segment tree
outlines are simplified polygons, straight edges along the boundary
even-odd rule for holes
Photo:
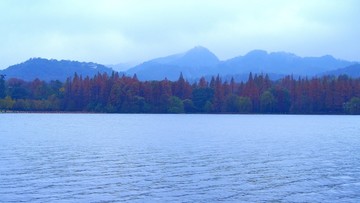
[[[185,80],[182,73],[181,73],[178,80],[174,83],[174,91],[173,91],[175,96],[179,97],[181,99],[186,99],[190,98],[191,94],[191,87],[187,81],[185,81]]]
[[[12,110],[13,106],[14,106],[15,102],[10,96],[6,96],[5,99],[1,99],[0,102],[0,109],[3,110],[3,109],[6,110]]]
[[[178,80],[173,82],[166,79],[161,81],[139,81],[136,75],[130,77],[123,75],[120,78],[118,73],[112,73],[112,75],[98,74],[91,78],[87,76],[84,80],[81,75],[75,74],[64,83],[57,81],[46,82],[37,79],[29,82],[14,78],[4,81],[4,75],[0,75],[0,106],[1,110],[42,111],[80,111],[144,113],[197,113],[201,112],[212,113],[289,113],[340,113],[360,114],[360,78],[353,78],[343,75],[338,77],[302,78],[295,79],[291,75],[277,81],[271,81],[267,75],[250,74],[247,82],[236,83],[233,78],[228,82],[222,82],[220,76],[212,77],[209,83],[203,77],[191,85],[181,74]]]
[[[225,99],[224,98],[224,91],[222,82],[220,76],[218,75],[215,80],[214,95],[213,106],[213,110],[216,112],[221,112],[223,109],[223,103]]]
[[[233,95],[229,95],[226,100],[225,107],[226,112],[231,113],[250,113],[252,110],[252,105],[251,100],[247,97],[240,97],[236,95],[232,94]]]
[[[205,105],[204,106],[204,112],[207,113],[212,113],[213,111],[213,105],[210,101],[206,101]]]
[[[208,84],[205,78],[203,77],[201,77],[199,81],[199,86],[198,84],[199,88],[207,88],[208,86]]]
[[[30,89],[31,97],[34,99],[42,100],[40,99],[46,99],[48,96],[47,84],[45,82],[38,79],[34,79],[30,84]]]
[[[26,82],[20,79],[12,78],[7,81],[9,90],[9,96],[14,99],[27,99],[29,95],[29,90],[28,86],[30,86]]]
[[[196,111],[196,109],[194,105],[192,100],[188,99],[184,99],[186,100],[183,100],[184,110],[186,113],[195,113]]]
[[[121,92],[122,86],[120,82],[115,82],[112,87],[110,91],[108,102],[109,108],[111,105],[113,111],[118,112],[120,111],[122,105]]]
[[[252,103],[250,99],[251,98],[245,97],[239,97],[239,113],[251,113],[252,111]]]
[[[353,114],[360,114],[360,98],[356,97],[353,97],[350,101],[345,103],[344,106],[344,110],[346,113]]]
[[[184,113],[184,106],[182,100],[175,96],[173,96],[169,98],[169,102],[168,113]]]
[[[232,113],[236,113],[239,112],[239,96],[232,94],[230,95],[226,98],[225,104],[225,108],[226,112]]]
[[[275,98],[277,102],[275,103],[277,104],[275,110],[276,112],[281,113],[288,113],[290,109],[291,103],[291,99],[289,91],[283,87],[277,86],[275,87],[270,89],[270,91],[273,95]]]
[[[18,111],[26,111],[33,110],[33,108],[31,106],[31,102],[28,100],[22,99],[18,99],[17,101],[16,99],[16,103],[15,101],[12,107],[13,110]]]
[[[230,92],[231,94],[235,94],[236,85],[235,81],[233,77],[231,77],[230,84]]]
[[[266,91],[261,95],[260,100],[260,108],[261,112],[266,113],[273,113],[275,110],[276,104],[276,100],[272,93],[270,91]]]
[[[259,98],[260,92],[258,86],[257,87],[256,82],[258,79],[256,75],[253,79],[252,73],[250,73],[249,76],[248,80],[244,86],[244,88],[243,93],[239,96],[242,96],[249,97],[252,102],[252,107],[255,112],[258,112],[259,108]]]
[[[0,99],[5,98],[6,94],[5,83],[5,75],[0,75]]]
[[[201,88],[193,90],[192,95],[192,100],[194,105],[197,110],[201,112],[205,110],[205,105],[209,100],[209,103],[212,99],[214,94],[214,90],[210,88]]]

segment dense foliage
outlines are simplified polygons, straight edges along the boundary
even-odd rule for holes
[[[37,79],[31,82],[26,82],[22,80],[12,78],[5,81],[4,77],[0,77],[0,109],[10,111],[56,111],[89,112],[130,113],[278,113],[285,114],[289,113],[300,114],[360,114],[360,79],[353,79],[344,75],[339,77],[303,78],[294,79],[291,75],[277,81],[270,81],[267,75],[256,75],[250,74],[247,82],[223,81],[220,76],[212,77],[209,82],[203,77],[197,82],[191,84],[180,75],[179,79],[173,82],[166,79],[159,81],[139,81],[135,74],[133,77],[121,76],[116,73],[109,75],[105,74],[98,74],[92,78],[88,77],[84,78],[76,74],[63,83],[58,81],[45,82]]]

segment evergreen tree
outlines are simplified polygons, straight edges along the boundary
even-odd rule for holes
[[[0,99],[5,98],[6,94],[5,83],[5,75],[0,75]]]

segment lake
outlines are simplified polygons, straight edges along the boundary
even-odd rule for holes
[[[360,202],[360,116],[260,115],[158,115],[118,114],[0,114],[0,202],[235,202]]]

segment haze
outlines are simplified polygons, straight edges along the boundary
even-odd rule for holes
[[[0,1],[0,69],[4,69],[11,65],[22,62],[32,57],[38,57],[84,61],[90,61],[105,64],[114,64],[122,62],[140,62],[157,57],[185,51],[197,45],[201,45],[207,47],[222,59],[226,59],[245,54],[252,49],[263,49],[269,51],[282,51],[291,52],[301,56],[318,56],[330,54],[338,58],[355,61],[360,61],[360,48],[359,44],[360,28],[360,1],[354,0],[304,0],[300,1],[278,0],[271,1],[207,0],[188,1],[174,0],[170,1],[160,0],[147,1],[143,0],[116,1],[112,0],[45,1],[39,0],[30,1],[14,0]]]

